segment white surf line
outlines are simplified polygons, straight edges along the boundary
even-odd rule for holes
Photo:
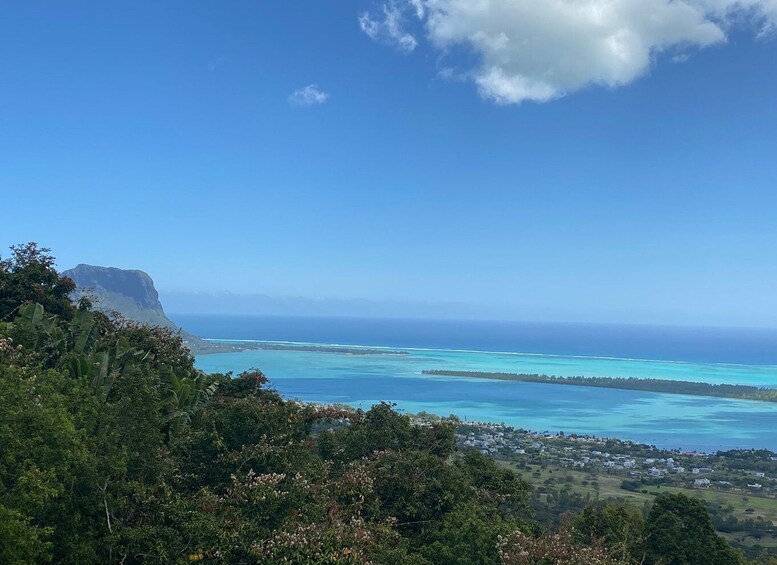
[[[380,345],[366,345],[327,343],[246,339],[207,338],[201,338],[207,341],[231,343],[259,343],[283,345],[315,346],[372,349],[419,351],[436,352],[471,353],[493,355],[519,356],[545,358],[618,361],[653,363],[675,365],[688,365],[719,368],[730,367],[740,367],[755,368],[777,372],[777,365],[751,365],[739,363],[719,363],[633,358],[627,358],[604,356],[594,356],[516,352],[461,349],[433,348],[407,347],[399,346],[395,347]]]

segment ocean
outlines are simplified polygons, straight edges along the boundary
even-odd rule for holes
[[[189,331],[205,338],[379,347],[408,351],[407,355],[351,355],[343,353],[259,350],[199,356],[196,365],[209,372],[235,372],[259,367],[271,380],[271,385],[287,397],[316,402],[340,402],[365,409],[379,401],[395,402],[398,408],[411,413],[425,411],[443,415],[453,414],[469,420],[496,422],[538,431],[575,433],[634,440],[667,448],[704,451],[738,448],[767,448],[777,451],[777,404],[609,389],[422,375],[424,369],[519,372],[566,376],[599,376],[657,378],[777,387],[777,330],[460,321],[248,316],[171,315],[172,319]]]

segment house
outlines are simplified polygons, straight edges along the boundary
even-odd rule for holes
[[[694,487],[709,487],[709,486],[711,482],[710,480],[706,478],[701,478],[703,479],[696,479],[693,484],[694,484]]]

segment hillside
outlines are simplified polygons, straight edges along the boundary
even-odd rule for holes
[[[532,508],[532,486],[517,473],[477,450],[457,445],[456,419],[415,419],[397,412],[390,403],[380,403],[365,411],[299,403],[279,396],[259,369],[234,376],[199,372],[175,335],[149,326],[119,323],[81,303],[75,308],[69,298],[75,282],[59,276],[47,251],[32,244],[14,247],[12,258],[0,262],[0,531],[0,563],[28,564],[169,563],[216,563],[328,565],[665,565],[670,564],[745,565],[746,559],[717,534],[703,502],[674,491],[646,499],[650,506],[632,506],[589,499],[559,525],[537,523]],[[97,279],[104,294],[115,292],[141,310],[162,310],[147,278],[110,272],[114,279]],[[536,491],[543,503],[568,507],[569,492],[552,493],[549,469]],[[758,564],[774,564],[767,554]]]

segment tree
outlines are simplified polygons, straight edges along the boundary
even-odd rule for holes
[[[0,495],[0,563],[30,563],[49,560],[53,550],[52,538],[55,522],[51,517],[59,515],[58,509],[63,496],[86,467],[87,458],[82,438],[70,409],[68,397],[59,390],[62,385],[66,385],[66,377],[53,371],[41,374],[31,369],[0,365]]]
[[[609,555],[605,549],[601,547],[583,545],[575,541],[572,533],[566,528],[561,528],[559,531],[538,536],[533,536],[517,531],[500,539],[499,550],[503,565],[630,565],[631,561],[625,561]]]
[[[478,497],[482,500],[491,502],[505,514],[517,519],[526,519],[529,513],[527,502],[530,485],[511,470],[499,467],[495,461],[475,450],[469,450],[456,462],[457,466],[479,492]]]
[[[8,320],[14,316],[17,309],[25,303],[40,303],[48,313],[57,315],[67,320],[73,315],[75,309],[70,299],[70,295],[75,288],[75,283],[69,278],[60,276],[54,268],[55,259],[50,253],[50,249],[38,247],[37,243],[31,242],[26,244],[11,246],[11,258],[0,260],[0,321]]]
[[[403,534],[414,537],[431,527],[437,527],[448,512],[467,498],[468,486],[465,477],[437,456],[415,450],[407,450],[402,452],[394,451],[376,452],[370,461],[369,474],[374,483],[379,506],[377,516],[381,518],[395,518],[399,529]]]
[[[645,530],[645,544],[648,563],[672,565],[692,565],[704,563],[706,565],[736,565],[743,562],[742,557],[726,543],[724,539],[716,534],[709,514],[700,500],[679,494],[663,494],[657,497],[647,519]]]
[[[393,405],[382,401],[366,412],[358,412],[352,419],[351,425],[330,435],[322,437],[319,443],[319,450],[322,456],[341,462],[353,461],[377,451],[421,450],[443,458],[448,457],[455,449],[455,436],[453,427],[450,423],[444,422],[424,427],[413,425],[410,418],[395,411]]]
[[[499,540],[517,530],[518,524],[505,516],[495,508],[486,506],[474,500],[459,506],[445,515],[439,527],[432,530],[425,538],[421,553],[431,563],[442,565],[496,565],[502,563],[499,552]]]
[[[633,559],[638,562],[642,562],[644,519],[638,510],[632,506],[608,504],[603,506],[592,505],[585,508],[581,514],[573,521],[573,529],[579,542],[591,545],[600,544],[606,547],[611,556],[624,560]]]
[[[82,303],[76,310],[68,301],[70,282],[57,276],[49,251],[30,244],[13,248],[13,258],[0,262],[0,300],[5,318],[0,321],[0,563],[171,563],[192,562],[451,565],[575,565],[643,563],[647,565],[740,564],[739,556],[716,535],[702,503],[677,494],[658,497],[643,528],[640,514],[619,506],[588,508],[575,522],[543,535],[527,515],[528,486],[519,476],[476,451],[456,453],[453,423],[445,420],[424,426],[382,402],[366,412],[300,405],[267,388],[268,379],[257,369],[236,377],[198,372],[179,337],[165,330],[113,320]],[[545,494],[559,508],[581,508],[588,502],[564,489]]]

